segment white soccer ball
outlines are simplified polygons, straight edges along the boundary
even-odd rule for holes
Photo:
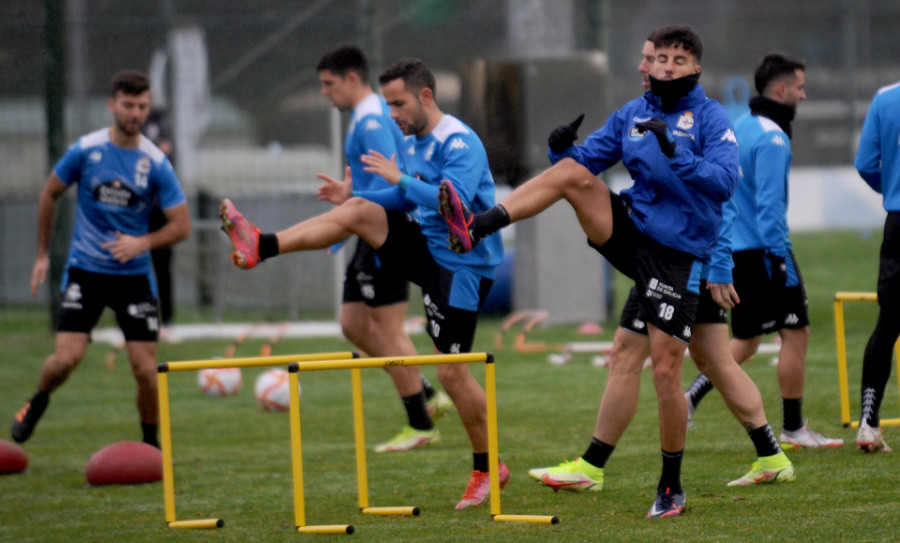
[[[198,372],[198,385],[205,395],[212,397],[231,396],[238,393],[242,385],[242,374],[239,368],[234,367],[230,368],[211,368],[203,369]]]
[[[259,404],[265,409],[269,411],[281,411],[288,410],[290,405],[289,372],[283,369],[269,369],[258,376],[254,389],[256,398]],[[298,383],[298,392],[302,392],[299,382]]]

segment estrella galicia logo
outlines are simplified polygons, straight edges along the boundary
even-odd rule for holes
[[[97,202],[114,206],[127,207],[134,205],[137,200],[137,195],[132,192],[130,188],[118,179],[98,185],[94,191],[94,196]]]
[[[632,126],[629,132],[628,137],[633,141],[638,141],[643,138],[647,135],[647,131],[641,129],[636,126]]]

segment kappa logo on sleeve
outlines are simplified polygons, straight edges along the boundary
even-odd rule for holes
[[[734,131],[731,129],[727,129],[720,139],[720,141],[728,141],[736,144],[738,143]]]
[[[463,149],[467,149],[470,147],[460,138],[454,138],[450,144],[450,150]]]
[[[381,122],[380,124],[377,119],[372,118],[367,121],[364,127],[365,130],[370,131],[378,130],[382,128]]]
[[[786,146],[786,144],[781,135],[776,134],[772,139],[771,143],[778,146]]]

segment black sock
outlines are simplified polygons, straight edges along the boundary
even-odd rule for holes
[[[783,429],[787,431],[795,431],[801,429],[804,425],[802,417],[802,397],[800,398],[792,399],[782,398],[783,422]]]
[[[260,234],[259,241],[259,246],[258,250],[260,259],[263,260],[279,255],[279,248],[276,234],[272,233],[267,233],[265,234]]]
[[[604,468],[610,456],[615,449],[615,445],[606,444],[595,437],[593,437],[587,451],[582,455],[582,459],[593,466],[599,468]]]
[[[413,428],[419,430],[431,430],[434,426],[427,412],[424,390],[420,392],[406,397],[401,398],[408,415],[409,425]]]
[[[473,453],[473,469],[480,472],[485,473],[489,473],[488,458],[488,453]]]
[[[473,215],[470,230],[471,236],[477,241],[485,237],[510,224],[510,218],[507,211],[500,203],[483,212],[479,213]]]
[[[151,424],[142,422],[141,425],[143,436],[143,442],[147,444],[151,445],[157,448],[160,448],[157,438],[158,426],[157,424]]]
[[[436,391],[430,381],[426,378],[424,374],[420,374],[420,378],[422,383],[425,394],[426,400],[430,399],[436,395]]]
[[[861,394],[862,400],[862,411],[861,420],[866,422],[872,428],[876,428],[880,426],[880,407],[883,396],[878,394],[875,388],[871,387],[863,387]]]
[[[688,395],[693,406],[696,409],[700,402],[714,387],[707,377],[701,373],[695,379],[689,387],[687,391]]]
[[[33,409],[38,409],[41,413],[45,409],[49,402],[49,392],[38,390],[32,397],[30,401],[31,407]]]
[[[766,424],[758,428],[747,431],[753,443],[758,457],[772,456],[781,452],[780,446],[769,424]]]
[[[683,456],[684,451],[670,452],[661,449],[662,457],[662,473],[658,485],[657,492],[665,492],[667,488],[671,493],[679,493],[683,492],[680,480],[680,473]]]

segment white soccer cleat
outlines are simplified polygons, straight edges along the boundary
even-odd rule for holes
[[[782,431],[779,439],[783,445],[795,448],[834,448],[841,447],[844,443],[842,439],[836,438],[829,438],[822,435],[809,429],[805,423],[802,428],[794,431]]]
[[[883,430],[879,427],[870,427],[864,419],[860,423],[857,435],[856,442],[857,447],[864,452],[870,453],[879,452],[891,452],[892,449],[888,446],[883,437]]]

